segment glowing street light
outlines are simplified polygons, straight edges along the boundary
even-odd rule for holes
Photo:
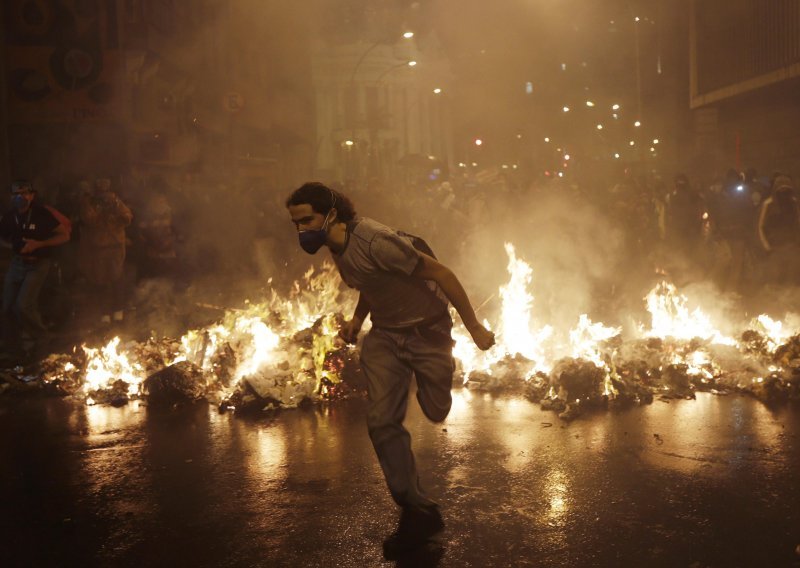
[[[586,101],[586,106],[589,107],[595,107],[595,103],[592,101]]]
[[[564,106],[563,108],[563,112],[566,113],[570,111],[570,108],[568,106]]]
[[[547,144],[548,143],[550,142],[550,138],[549,137],[545,137],[544,140]]]
[[[603,125],[601,124],[597,124],[596,128],[598,129],[596,130],[603,130]]]
[[[414,32],[410,31],[406,31],[403,35],[404,38],[406,39],[410,39],[414,37]]]
[[[389,67],[380,74],[373,84],[380,85],[383,79],[389,74],[401,68],[411,67],[415,67],[417,65],[417,61],[413,60],[408,60],[410,61],[401,62]]]
[[[354,144],[353,140],[349,140],[349,139],[345,141],[344,144],[349,147],[354,145]]]
[[[437,87],[438,88],[434,88],[433,91],[434,94],[440,94],[442,91],[442,89]]]
[[[481,146],[483,143],[482,139],[475,139],[474,143],[475,143],[476,146]]]
[[[653,144],[659,144],[660,140],[656,138],[656,139],[653,140]]]
[[[614,156],[615,159],[619,159],[620,158],[620,154],[619,153],[615,153]]]
[[[568,160],[567,161],[571,159],[571,156],[569,154],[565,154],[564,156],[564,160]]]
[[[637,121],[634,122],[634,126],[636,127],[640,127],[641,126],[641,122],[637,120]]]
[[[616,104],[612,105],[612,110],[616,110],[615,111],[620,109],[620,105],[619,104]]]
[[[632,139],[629,143],[630,146],[634,146],[635,144],[635,143]]]

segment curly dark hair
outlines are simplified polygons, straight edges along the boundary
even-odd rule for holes
[[[327,215],[333,207],[337,210],[336,220],[346,222],[352,221],[356,216],[355,206],[349,198],[340,192],[332,189],[325,185],[319,182],[309,182],[304,184],[293,192],[286,201],[286,207],[307,204],[311,205],[313,211],[323,215]]]

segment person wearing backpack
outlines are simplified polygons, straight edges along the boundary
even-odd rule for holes
[[[480,323],[462,285],[452,271],[434,258],[430,249],[421,239],[395,230],[371,219],[357,216],[352,202],[344,195],[320,183],[310,182],[295,190],[285,203],[298,232],[299,245],[311,255],[327,245],[344,282],[361,293],[353,317],[341,328],[340,335],[346,342],[355,343],[366,316],[371,318],[372,328],[363,340],[361,351],[361,365],[368,382],[368,431],[393,499],[402,509],[399,531],[383,544],[387,557],[439,532],[444,526],[437,504],[426,495],[420,486],[409,433],[403,426],[412,374],[417,382],[417,398],[424,415],[433,422],[445,421],[451,406],[451,388],[455,368],[448,302],[452,304],[478,347],[484,351],[494,344],[494,334]],[[414,535],[404,529],[414,526]]]

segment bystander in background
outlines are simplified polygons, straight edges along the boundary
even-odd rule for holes
[[[130,210],[111,189],[111,180],[103,176],[95,181],[93,191],[83,193],[80,198],[80,218],[81,226],[80,249],[80,268],[88,284],[96,291],[95,304],[101,309],[101,322],[108,325],[112,320],[119,322],[124,319],[125,293],[123,273],[126,250],[126,227],[132,222],[132,214]]]

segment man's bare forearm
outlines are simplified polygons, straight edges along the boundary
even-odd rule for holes
[[[414,272],[413,276],[427,280],[431,280],[437,283],[449,301],[457,311],[467,329],[472,329],[480,324],[465,290],[457,277],[449,268],[427,255],[421,254],[421,260]]]
[[[363,323],[370,312],[370,309],[368,304],[362,295],[360,294],[355,310],[354,309],[353,319],[359,321],[359,323]]]
[[[440,277],[437,281],[442,290],[459,315],[466,328],[470,329],[480,324],[465,290],[456,275],[450,269],[443,267],[444,269]]]

